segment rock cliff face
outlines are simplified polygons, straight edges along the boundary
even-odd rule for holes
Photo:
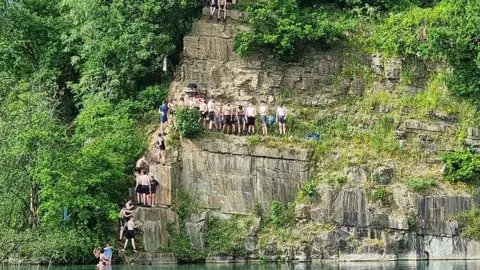
[[[310,171],[309,152],[305,149],[277,149],[258,146],[248,146],[244,139],[239,137],[234,141],[217,140],[185,141],[183,145],[181,185],[192,192],[197,199],[208,208],[218,209],[223,212],[230,213],[251,213],[253,208],[256,204],[264,209],[268,209],[269,203],[273,200],[278,200],[287,203],[294,201],[298,190],[302,183],[309,179]]]
[[[442,144],[442,139],[459,131],[458,119],[433,110],[428,118],[415,119],[403,118],[395,125],[396,135],[400,148],[410,140],[416,140],[421,151],[427,152],[425,161],[416,168],[401,167],[402,160],[358,164],[353,157],[343,171],[345,186],[337,187],[321,184],[315,188],[316,197],[307,203],[297,203],[295,210],[296,224],[291,233],[301,237],[301,241],[283,241],[267,236],[267,243],[261,242],[260,220],[249,232],[244,246],[249,258],[273,260],[309,261],[315,259],[356,260],[451,259],[480,259],[480,243],[460,238],[461,226],[452,218],[478,203],[478,198],[463,192],[441,192],[436,195],[424,196],[407,189],[399,175],[401,170],[422,170],[432,164],[440,166],[439,153],[451,150],[450,146]],[[415,77],[409,85],[401,81],[403,62],[398,59],[383,60],[378,56],[353,55],[346,49],[337,49],[327,52],[311,51],[294,63],[284,63],[267,54],[260,54],[247,58],[239,58],[233,50],[235,34],[246,26],[235,22],[240,16],[235,13],[234,23],[213,23],[202,20],[195,23],[191,35],[184,38],[184,54],[176,79],[170,87],[170,96],[180,97],[186,84],[194,82],[210,96],[239,103],[265,101],[273,103],[288,92],[300,105],[312,105],[319,110],[348,97],[384,91],[412,95],[425,90],[427,67],[420,65],[415,70]],[[185,222],[186,233],[199,250],[205,250],[205,233],[208,229],[208,221],[211,214],[225,218],[232,214],[250,215],[257,205],[266,211],[273,200],[289,203],[294,201],[301,186],[313,176],[310,150],[298,148],[272,148],[248,144],[242,136],[218,139],[183,140],[181,152],[169,166],[152,166],[151,171],[161,183],[160,202],[168,207],[174,204],[176,191],[181,188],[187,190],[206,211],[189,217]],[[168,209],[148,210],[137,213],[146,251],[155,251],[167,242],[166,225],[170,222],[178,222],[176,216]],[[478,150],[480,146],[480,131],[476,126],[466,129],[465,143]],[[370,199],[371,187],[389,188],[393,191],[380,200]],[[393,108],[372,102],[371,110],[381,115]],[[373,82],[362,76],[354,75],[359,67],[369,69]],[[209,254],[212,261],[234,261],[232,256],[214,257],[221,254]],[[148,255],[153,258],[171,257],[167,255]],[[339,154],[332,158],[337,162]],[[344,146],[353,151],[354,147]]]
[[[220,99],[229,99],[239,103],[252,102],[257,103],[263,100],[273,104],[277,95],[283,90],[287,90],[296,96],[296,100],[308,105],[323,105],[331,103],[346,95],[363,93],[365,87],[363,79],[345,77],[341,81],[337,80],[342,71],[345,54],[340,50],[327,52],[313,51],[295,63],[284,63],[267,54],[260,54],[247,58],[240,58],[234,51],[234,39],[238,31],[246,27],[236,23],[214,23],[201,20],[194,23],[191,35],[184,38],[184,49],[182,61],[177,78],[170,87],[170,95],[177,97],[181,96],[183,88],[190,82],[194,82],[210,96]]]

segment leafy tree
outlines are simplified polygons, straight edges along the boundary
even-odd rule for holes
[[[341,17],[335,17],[321,9],[300,9],[297,0],[267,0],[267,1],[251,5],[246,9],[249,13],[249,23],[252,30],[240,33],[236,38],[235,47],[238,53],[242,56],[249,54],[260,48],[265,48],[270,50],[287,60],[293,60],[298,54],[299,45],[313,43],[317,46],[329,46],[340,42],[344,38],[343,33],[348,27],[348,23]]]
[[[453,68],[451,76],[447,80],[447,84],[453,93],[468,98],[480,98],[480,46],[478,42],[480,18],[480,2],[469,0],[443,0],[435,6],[430,8],[416,8],[404,13],[395,14],[386,20],[385,24],[380,27],[373,38],[374,42],[380,50],[390,55],[396,55],[430,60],[445,61]]]

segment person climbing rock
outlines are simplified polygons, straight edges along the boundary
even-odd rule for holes
[[[132,215],[134,211],[130,210],[125,206],[120,210],[119,225],[120,230],[119,235],[119,240],[122,240],[124,231],[124,228],[126,223],[126,219],[132,216]]]
[[[133,217],[129,217],[128,220],[127,224],[125,226],[127,230],[126,231],[126,239],[123,250],[124,250],[127,248],[128,242],[130,239],[133,248],[133,252],[137,252],[136,250],[134,238],[135,236],[135,232],[134,230],[136,226],[135,225],[133,219]]]
[[[145,153],[136,163],[136,169],[139,170],[146,169],[148,172],[149,168],[149,163],[147,161],[147,154]]]
[[[163,167],[165,164],[165,159],[166,161],[165,153],[166,149],[165,140],[164,134],[160,133],[158,133],[157,143],[156,145],[158,150],[157,155],[157,163],[161,164]]]
[[[169,108],[165,101],[162,101],[162,105],[159,107],[160,119],[160,129],[163,133],[168,123],[168,114]]]

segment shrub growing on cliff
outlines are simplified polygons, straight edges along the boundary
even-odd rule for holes
[[[474,98],[480,97],[480,66],[479,61],[480,45],[478,41],[480,20],[480,2],[468,0],[444,0],[432,8],[416,8],[404,13],[395,14],[389,18],[383,26],[379,27],[372,40],[382,52],[392,55],[447,62],[452,68],[452,74],[446,80],[447,84],[452,92],[463,97]]]
[[[294,59],[298,52],[299,45],[307,43],[315,43],[316,46],[328,46],[340,42],[343,38],[343,33],[348,26],[344,19],[340,18],[334,18],[322,9],[301,9],[298,4],[297,0],[267,0],[251,5],[246,9],[249,14],[249,23],[251,27],[251,31],[241,33],[236,37],[235,46],[238,53],[243,56],[254,51],[259,48],[266,48],[271,50],[283,58],[290,60]]]
[[[454,218],[454,219],[458,220],[461,226],[461,236],[467,239],[480,240],[480,209],[476,207],[466,211],[461,213]]]
[[[195,138],[203,132],[203,127],[200,118],[201,116],[199,111],[195,109],[184,108],[184,109],[177,110],[176,115],[175,113],[176,128],[181,135],[186,138]]]
[[[460,151],[448,153],[443,156],[443,160],[445,163],[445,167],[444,174],[446,178],[449,182],[461,182],[472,183],[478,181],[480,176],[480,155],[477,154],[471,151]]]
[[[278,228],[285,227],[292,223],[294,220],[294,207],[292,204],[288,205],[276,200],[275,200],[271,202],[269,211],[268,215],[268,219],[269,223]]]
[[[240,218],[235,216],[227,220],[223,220],[216,217],[210,218],[208,225],[208,230],[205,236],[206,249],[210,255],[221,255],[240,256],[245,255],[245,251],[244,244],[247,238],[248,233],[247,228],[243,227]]]

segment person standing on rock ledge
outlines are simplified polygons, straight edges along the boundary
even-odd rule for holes
[[[261,125],[262,135],[266,136],[268,132],[267,123],[268,108],[265,102],[266,101],[261,101],[260,104],[259,111],[260,115],[260,119]]]
[[[287,114],[287,110],[284,105],[283,103],[277,108],[276,117],[276,122],[278,123],[279,127],[279,134],[281,135],[285,135],[286,128],[285,126]]]
[[[212,130],[215,120],[215,103],[213,99],[214,98],[210,98],[210,100],[208,102],[207,107],[209,123],[209,130]]]
[[[160,119],[160,129],[163,134],[164,131],[164,127],[165,129],[168,124],[168,116],[169,108],[165,101],[162,101],[162,105],[159,107]]]
[[[149,200],[150,188],[150,179],[147,173],[149,173],[144,169],[140,172],[142,173],[139,178],[141,183],[141,189],[143,206],[148,207],[150,206]]]
[[[227,5],[226,4],[226,0],[219,0],[218,3],[218,15],[217,20],[220,20],[221,13],[223,10],[223,21],[227,20],[226,19],[227,13],[227,8],[226,10]]]
[[[129,239],[131,241],[133,249],[133,252],[137,252],[136,250],[134,238],[135,237],[135,233],[134,228],[135,230],[135,225],[133,219],[133,217],[129,217],[126,226],[127,230],[126,232],[126,236],[127,240],[125,242],[123,250],[124,252],[127,247]]]
[[[209,6],[210,11],[210,15],[209,19],[211,20],[215,14],[216,10],[218,5],[217,0],[210,0],[210,8]]]
[[[247,119],[247,131],[249,135],[251,135],[255,133],[255,120],[257,113],[256,109],[251,105],[253,104],[249,104],[245,111]]]

